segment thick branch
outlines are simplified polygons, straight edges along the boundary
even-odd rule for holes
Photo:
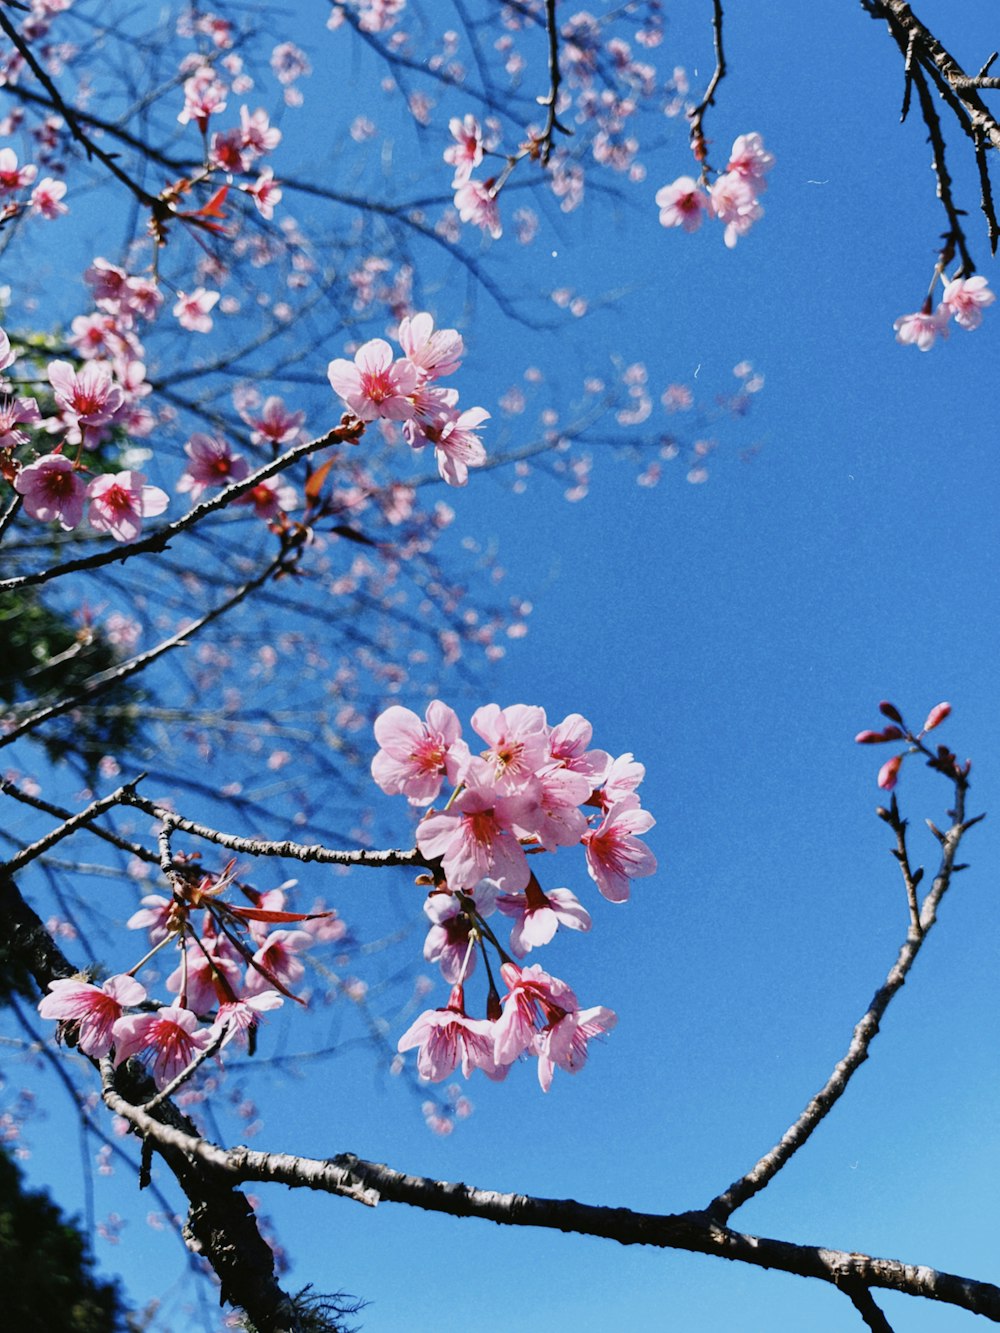
[[[1000,1287],[927,1268],[861,1254],[802,1245],[735,1232],[699,1213],[657,1214],[478,1189],[468,1185],[408,1175],[346,1153],[324,1161],[256,1151],[241,1146],[230,1150],[161,1125],[122,1097],[106,1081],[105,1102],[165,1149],[188,1155],[231,1182],[271,1182],[340,1195],[371,1207],[383,1202],[396,1202],[454,1216],[477,1217],[504,1225],[533,1226],[612,1239],[624,1245],[638,1244],[707,1254],[826,1281],[840,1288],[877,1287],[953,1304],[1000,1323]]]

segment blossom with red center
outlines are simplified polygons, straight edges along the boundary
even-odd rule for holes
[[[743,175],[736,171],[729,171],[716,178],[709,191],[710,208],[713,215],[725,224],[724,242],[727,248],[734,248],[739,238],[747,233],[755,222],[763,216],[764,211],[759,203],[752,183]]]
[[[264,219],[269,220],[273,219],[275,206],[280,202],[283,193],[278,183],[274,178],[273,170],[269,167],[263,170],[255,183],[239,187],[251,197],[259,213]]]
[[[666,228],[681,226],[689,234],[699,228],[709,207],[708,197],[700,190],[696,181],[688,176],[682,176],[672,183],[661,188],[655,196],[656,205],[660,210],[659,223]]]
[[[194,119],[202,133],[206,132],[210,116],[225,109],[227,92],[225,85],[218,79],[210,66],[203,66],[184,82],[184,104],[176,119],[184,125]]]
[[[191,293],[178,292],[178,299],[171,312],[185,330],[203,333],[209,333],[214,325],[210,312],[220,299],[220,292],[209,291],[202,287],[198,287]]]
[[[469,1077],[473,1069],[480,1068],[490,1079],[499,1080],[506,1076],[506,1069],[498,1066],[494,1058],[494,1024],[486,1019],[471,1019],[465,1014],[463,987],[458,984],[452,988],[447,1007],[423,1012],[399,1040],[396,1047],[401,1052],[418,1047],[417,1065],[420,1076],[428,1081],[439,1082],[451,1075],[460,1063],[464,1077]]]
[[[968,330],[976,329],[982,323],[983,310],[994,302],[996,294],[988,289],[987,278],[980,276],[974,276],[966,279],[958,278],[946,284],[942,299],[942,306],[952,315],[960,326]]]
[[[194,1058],[210,1044],[213,1036],[211,1029],[201,1029],[196,1014],[176,1004],[158,1009],[156,1013],[120,1017],[114,1025],[113,1033],[116,1066],[133,1056],[140,1058],[149,1068],[157,1087],[162,1089],[187,1068]]]
[[[475,180],[469,179],[455,190],[454,202],[461,221],[474,223],[497,240],[502,234],[502,225],[497,204],[490,185]]]
[[[314,938],[307,931],[279,929],[270,933],[264,942],[253,955],[253,962],[247,969],[245,987],[248,994],[256,994],[273,987],[275,982],[290,989],[301,979],[305,971],[304,965],[297,955],[314,944]]]
[[[489,744],[483,756],[493,768],[498,789],[506,793],[522,785],[550,760],[549,732],[544,711],[541,707],[518,704],[502,709],[494,703],[478,708],[471,717],[472,728]]]
[[[470,934],[475,923],[470,898],[479,917],[488,917],[495,911],[497,885],[491,879],[484,879],[475,887],[475,893],[464,894],[462,898],[446,889],[433,890],[424,901],[423,911],[432,923],[425,940],[423,955],[428,962],[439,963],[443,977],[450,984],[463,982],[474,971],[476,964],[476,951],[470,948]]]
[[[604,750],[588,750],[593,734],[592,725],[579,713],[569,715],[550,732],[549,743],[552,760],[570,771],[582,774],[589,778],[593,788],[601,784],[611,763],[611,756]]]
[[[232,503],[238,506],[253,506],[256,516],[265,520],[272,520],[280,513],[290,511],[298,506],[299,498],[295,488],[283,482],[281,475],[276,475],[261,481],[252,489],[237,497]]]
[[[89,500],[88,521],[98,531],[107,531],[115,540],[127,543],[133,541],[140,535],[143,517],[157,516],[166,509],[170,499],[161,488],[145,484],[145,476],[142,472],[125,471],[115,474],[104,474],[95,478],[86,489]]]
[[[55,360],[47,368],[47,375],[59,406],[81,425],[96,426],[112,421],[124,405],[124,393],[118,385],[113,383],[111,371],[107,364],[90,361],[77,372],[69,362]]]
[[[414,407],[408,396],[417,388],[419,376],[416,368],[406,359],[394,360],[391,347],[382,339],[374,339],[362,345],[356,353],[353,363],[341,358],[332,360],[328,367],[328,377],[333,389],[346,403],[351,412],[361,421],[371,421],[377,419],[404,420],[414,416]]]
[[[375,781],[386,794],[405,794],[412,806],[428,805],[438,796],[445,776],[456,785],[468,758],[468,748],[461,740],[461,725],[454,711],[439,700],[433,700],[427,705],[424,722],[410,710],[398,705],[392,706],[379,715],[374,724],[375,737],[381,747],[372,761],[371,771]]]
[[[612,1030],[617,1025],[617,1014],[605,1006],[595,1006],[588,1009],[567,1013],[535,1035],[532,1048],[538,1059],[538,1075],[541,1088],[545,1092],[550,1090],[555,1065],[572,1074],[579,1072],[587,1059],[587,1045],[590,1038]]]
[[[456,142],[444,150],[443,157],[445,161],[454,167],[455,172],[452,184],[453,189],[463,185],[469,180],[472,170],[483,160],[483,142],[481,130],[475,117],[468,113],[461,119],[454,117],[449,120],[449,131]]]
[[[195,432],[184,447],[190,461],[187,468],[178,481],[176,489],[182,493],[190,493],[192,499],[197,502],[208,488],[225,485],[243,480],[249,473],[249,465],[241,455],[234,453],[228,443],[218,437]]]
[[[14,482],[14,488],[23,498],[25,512],[31,517],[42,522],[57,521],[64,530],[74,529],[81,521],[87,493],[85,485],[70,460],[61,455],[53,454],[39,459],[21,469]]]
[[[0,152],[0,198],[8,194],[15,193],[19,190],[33,183],[37,175],[37,167],[29,164],[18,169],[16,152],[9,148],[2,148]]]
[[[726,171],[735,172],[748,182],[753,190],[758,193],[766,189],[766,175],[774,165],[775,160],[774,155],[765,149],[762,137],[759,133],[755,132],[738,136],[734,143]]]
[[[432,859],[440,858],[447,882],[452,889],[470,891],[484,878],[495,879],[504,890],[516,891],[525,887],[530,877],[525,852],[495,807],[500,802],[490,771],[482,760],[472,759],[464,776],[464,788],[447,811],[426,816],[417,828],[416,841],[422,855]],[[533,805],[533,800],[514,797],[507,800],[506,819],[523,814]]]
[[[498,894],[496,905],[504,915],[514,918],[510,939],[511,949],[519,957],[523,957],[533,948],[540,947],[550,942],[561,924],[576,931],[586,932],[591,929],[592,921],[590,915],[569,888],[558,888],[543,892],[533,875],[524,892]]]
[[[498,1064],[509,1065],[533,1045],[536,1032],[546,1024],[556,1022],[566,1014],[580,1010],[576,995],[565,982],[548,974],[537,964],[523,969],[512,963],[503,963],[501,973],[508,987],[508,993],[503,1000],[503,1010],[495,1026],[495,1057]]]
[[[215,1009],[218,1004],[233,1001],[242,989],[242,966],[236,950],[224,936],[205,939],[200,945],[191,941],[186,947],[184,960],[165,981],[167,990],[180,996],[181,1002],[196,1013],[205,1014]]]
[[[940,303],[934,312],[926,309],[902,316],[895,321],[893,326],[898,342],[905,345],[914,345],[922,352],[929,351],[938,336],[947,337],[948,332],[947,325],[951,311]]]
[[[69,212],[68,206],[62,202],[67,190],[66,183],[47,176],[35,186],[30,197],[30,208],[34,214],[51,220]]]
[[[258,445],[270,444],[277,446],[294,443],[299,438],[306,413],[301,410],[289,411],[281,397],[272,394],[265,401],[259,416],[244,415],[244,419],[252,426],[251,443]]]
[[[86,1054],[96,1059],[108,1054],[113,1043],[113,1025],[122,1017],[125,1007],[138,1005],[146,999],[146,990],[134,978],[124,975],[114,975],[100,987],[75,979],[59,979],[49,983],[49,993],[39,1002],[38,1011],[42,1018],[56,1020],[75,1027],[78,1047]]]
[[[639,806],[638,797],[630,796],[618,801],[609,809],[598,827],[587,832],[583,837],[589,874],[595,880],[602,895],[612,902],[626,901],[629,896],[631,879],[655,874],[657,863],[654,854],[636,835],[646,832],[655,824],[654,818]]]
[[[533,776],[524,789],[524,795],[532,796],[533,806],[528,811],[514,816],[512,827],[517,836],[535,840],[547,851],[554,852],[558,846],[571,846],[577,844],[587,829],[586,818],[579,808],[592,795],[592,784],[588,777],[560,767],[549,767]]]
[[[284,998],[275,990],[266,990],[256,995],[233,1001],[228,1001],[220,1005],[214,1026],[215,1033],[224,1032],[223,1046],[235,1039],[244,1046],[248,1044],[248,1034],[259,1026],[262,1013],[275,1009],[283,1004]]]

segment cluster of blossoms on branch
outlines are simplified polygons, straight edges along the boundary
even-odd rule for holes
[[[978,275],[967,278],[958,277],[948,280],[941,274],[944,289],[941,301],[934,307],[929,294],[920,310],[900,317],[893,324],[897,342],[906,345],[914,345],[921,351],[929,351],[938,336],[947,337],[951,320],[968,331],[978,328],[982,322],[984,309],[995,302],[995,294],[989,288],[986,278]],[[938,277],[936,273],[934,281],[935,287]]]
[[[85,481],[82,453],[102,440],[112,424],[126,415],[144,385],[144,367],[136,361],[125,362],[125,376],[134,371],[133,383],[126,388],[114,377],[111,367],[103,361],[85,360],[79,370],[67,361],[53,360],[45,369],[57,412],[44,420],[35,398],[10,395],[0,400],[0,470],[22,499],[27,516],[42,522],[57,522],[66,531],[76,528],[86,518],[92,529],[107,533],[120,542],[132,542],[140,533],[143,518],[163,512],[169,500],[165,492],[147,484],[143,473],[127,469],[116,473],[102,472]],[[14,457],[14,451],[29,440],[20,426],[38,426],[62,437],[54,450],[22,466]],[[0,330],[0,372],[16,360],[6,334]]]
[[[146,1064],[160,1090],[236,1039],[244,1046],[252,1044],[263,1013],[281,1006],[285,997],[299,999],[290,988],[300,985],[305,969],[301,954],[317,942],[341,939],[345,925],[333,912],[293,913],[284,910],[284,886],[261,894],[241,884],[250,906],[224,902],[219,895],[235,882],[235,862],[230,862],[220,875],[201,874],[179,863],[172,874],[173,896],[147,895],[127,925],[148,930],[151,949],[128,973],[112,975],[100,986],[79,977],[54,980],[38,1005],[41,1017],[58,1021],[86,1055],[96,1059],[113,1052],[116,1065],[135,1055]],[[166,988],[176,996],[169,1005],[154,1003],[135,976],[166,946],[173,944],[180,952],[179,964],[166,980]]]
[[[766,176],[775,163],[774,155],[765,149],[761,135],[755,132],[737,136],[725,171],[717,175],[711,186],[707,184],[707,167],[703,166],[700,180],[685,175],[661,188],[655,196],[660,224],[667,228],[679,227],[690,233],[698,230],[706,216],[724,223],[724,244],[731,249],[764,214],[758,197],[767,188]]]
[[[475,430],[491,416],[481,406],[459,411],[457,390],[440,386],[437,381],[459,369],[464,351],[462,336],[454,329],[434,329],[432,315],[424,312],[401,319],[396,335],[404,356],[396,358],[390,345],[383,339],[370,340],[357,349],[353,362],[339,357],[328,364],[328,378],[333,389],[343,400],[352,415],[364,423],[379,419],[400,423],[408,444],[416,451],[431,443],[440,475],[450,486],[466,485],[469,469],[484,465],[487,455]]]
[[[934,753],[923,744],[923,737],[946,720],[952,710],[950,703],[942,702],[932,708],[919,732],[915,733],[907,726],[898,708],[888,700],[879,703],[879,712],[890,721],[888,725],[879,730],[863,730],[854,738],[857,744],[878,744],[903,741],[908,748],[888,759],[879,770],[877,781],[881,789],[891,791],[897,784],[900,767],[907,754],[920,753],[926,757],[929,766],[951,775],[959,771],[956,757],[946,746],[940,745]],[[963,770],[966,777],[971,767],[967,762]]]
[[[417,827],[416,843],[432,872],[417,881],[430,887],[424,910],[432,923],[423,952],[453,987],[447,1006],[423,1013],[398,1042],[400,1052],[416,1047],[419,1074],[433,1082],[447,1078],[460,1063],[466,1078],[475,1067],[499,1080],[522,1053],[537,1056],[540,1085],[549,1090],[555,1066],[576,1073],[586,1060],[588,1039],[613,1028],[616,1014],[601,1006],[583,1009],[570,987],[535,964],[525,967],[518,960],[551,940],[560,925],[576,931],[590,930],[591,916],[568,887],[543,889],[532,863],[540,854],[582,844],[588,873],[606,899],[620,903],[628,898],[632,879],[655,873],[656,857],[640,839],[656,822],[641,806],[637,790],[646,770],[628,753],[614,759],[604,750],[590,749],[592,726],[578,713],[551,727],[541,707],[485,705],[472,715],[472,729],[486,746],[475,754],[462,736],[460,720],[451,708],[436,699],[428,705],[424,719],[397,704],[378,717],[374,733],[381,747],[372,763],[372,776],[385,793],[406,795],[411,805],[423,807],[436,800],[446,780],[454,788],[443,809],[426,811]],[[478,947],[489,975],[485,1018],[471,1018],[465,1011],[464,984],[475,967]],[[513,921],[508,951],[487,921],[496,910]],[[496,952],[506,993],[499,993],[489,959],[489,949]]]

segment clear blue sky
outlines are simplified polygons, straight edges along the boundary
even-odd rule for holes
[[[577,214],[543,217],[541,238],[526,252],[505,236],[485,258],[518,289],[621,296],[554,337],[507,324],[484,295],[467,324],[463,399],[490,407],[531,363],[570,397],[586,372],[605,373],[611,356],[646,363],[656,398],[668,382],[686,382],[710,399],[735,387],[731,368],[747,357],[767,381],[747,422],[730,424],[706,485],[688,485],[679,460],[655,489],[635,485],[636,465],[598,458],[590,496],[572,505],[540,474],[520,496],[501,472],[475,477],[453,503],[459,533],[499,542],[506,586],[534,603],[529,634],[484,676],[480,695],[456,704],[466,719],[477,702],[544,704],[551,721],[578,710],[594,721],[595,743],[646,763],[644,802],[659,821],[649,838],[662,867],[622,908],[596,900],[581,863],[562,853],[569,881],[594,910],[593,933],[560,937],[541,961],[575,985],[583,1003],[614,1007],[620,1024],[576,1079],[559,1074],[547,1098],[527,1067],[499,1086],[473,1081],[474,1115],[448,1139],[428,1134],[413,1098],[358,1049],[308,1069],[301,1080],[264,1074],[246,1082],[266,1121],[257,1145],[322,1157],[347,1150],[413,1172],[494,1188],[669,1212],[703,1205],[772,1145],[827,1076],[906,933],[906,906],[885,828],[875,818],[877,752],[851,745],[887,696],[916,720],[945,697],[956,709],[941,738],[974,759],[972,808],[993,808],[998,784],[996,513],[1000,480],[995,437],[999,311],[925,355],[893,343],[892,319],[920,305],[942,227],[921,123],[897,124],[903,83],[896,49],[856,3],[733,5],[725,23],[730,72],[707,126],[722,152],[736,134],[757,129],[777,156],[761,223],[731,252],[714,228],[690,237],[657,226],[654,190],[689,169],[683,127],[676,126],[620,206],[594,192]],[[847,1097],[769,1190],[732,1219],[744,1231],[871,1253],[996,1280],[992,1219],[998,1172],[995,833],[989,820],[966,845],[972,868],[957,879],[926,948]],[[718,1333],[838,1333],[861,1322],[833,1288],[712,1260],[435,1217],[387,1204],[373,1212],[332,1198],[259,1191],[295,1266],[289,1284],[350,1291],[373,1302],[361,1318],[370,1333],[497,1333],[530,1321],[553,1330]],[[97,1179],[99,1217],[114,1209],[132,1219],[117,1247],[98,1244],[99,1258],[139,1300],[158,1294],[182,1265],[177,1239],[146,1230],[131,1179]],[[362,937],[410,920],[405,875],[386,907],[379,879],[300,875],[305,894],[324,891]],[[448,188],[434,135],[413,141],[360,62],[334,115],[367,113],[398,141],[431,193]],[[976,69],[999,42],[990,6],[924,3],[918,11]],[[685,64],[697,89],[712,65],[707,5],[689,0],[668,14],[663,68]],[[33,1128],[32,1178],[66,1180],[60,1198],[79,1205],[77,1146],[54,1101],[46,1125]],[[948,792],[909,762],[899,790],[918,858],[934,864],[925,815],[941,822]],[[907,1333],[972,1329],[972,1316],[887,1294],[879,1302]],[[306,99],[329,89],[349,38],[301,28],[316,69]],[[339,1020],[325,1013],[273,1025],[278,1047],[297,1051],[336,1038]],[[429,305],[444,325],[462,313],[455,273],[428,269]],[[371,979],[420,964],[418,933],[371,961]],[[989,275],[970,174],[958,169],[976,251]],[[409,836],[401,803],[379,800],[380,827]],[[284,171],[304,151],[290,124]],[[126,897],[115,887],[108,911],[127,916]],[[758,441],[760,453],[741,463],[736,451]]]

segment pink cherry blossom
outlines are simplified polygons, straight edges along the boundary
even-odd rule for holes
[[[280,202],[283,193],[278,183],[274,178],[273,170],[269,167],[263,170],[255,183],[239,187],[251,197],[260,215],[267,220],[273,219],[275,206]]]
[[[634,794],[645,777],[645,766],[634,760],[632,753],[628,752],[618,757],[611,763],[607,772],[604,786],[600,794],[602,803],[605,809],[625,798]]]
[[[17,164],[17,156],[11,148],[2,148],[0,152],[0,198],[8,194],[12,194],[33,183],[37,175],[37,167],[31,164],[18,168]]]
[[[121,1017],[114,1025],[115,1064],[119,1065],[132,1056],[142,1059],[148,1066],[158,1088],[163,1088],[185,1069],[212,1040],[212,1030],[200,1029],[198,1017],[191,1011],[176,1004],[158,1009],[156,1013]]]
[[[252,426],[251,443],[258,445],[268,444],[278,446],[293,443],[299,438],[306,413],[302,411],[288,411],[282,398],[272,394],[265,401],[259,417],[252,414],[244,415],[244,419]]]
[[[489,185],[470,178],[456,189],[454,201],[461,221],[473,223],[489,233],[495,240],[502,236],[502,226],[496,201]]]
[[[578,807],[590,798],[593,786],[587,776],[559,767],[553,767],[533,776],[525,789],[525,795],[530,795],[533,802],[532,807],[513,816],[512,829],[518,836],[535,840],[547,851],[554,852],[558,846],[571,846],[577,844],[587,829],[586,818]],[[506,802],[497,807],[506,814]]]
[[[245,104],[240,110],[240,135],[243,146],[259,156],[271,151],[280,143],[282,136],[281,129],[270,125],[269,116],[266,110],[259,108],[251,114]]]
[[[947,326],[950,310],[941,303],[934,312],[923,310],[902,316],[895,321],[893,327],[896,333],[896,340],[903,345],[915,345],[922,353],[931,349],[937,336],[947,337]]]
[[[661,225],[668,228],[681,226],[689,234],[699,228],[709,208],[709,197],[701,191],[695,179],[683,175],[672,183],[661,188],[655,196],[655,202],[660,210],[659,219]]]
[[[252,489],[237,497],[232,503],[237,506],[252,506],[257,517],[266,520],[275,519],[279,513],[289,512],[298,506],[299,498],[295,488],[283,481],[281,473],[261,481]]]
[[[8,335],[0,328],[0,370],[6,369],[16,360],[16,353],[12,350]]]
[[[41,421],[41,414],[35,399],[28,397],[0,397],[0,448],[11,448],[21,446],[29,440],[26,433],[17,429],[18,425],[35,424]],[[0,356],[0,368],[2,368],[2,356]]]
[[[457,785],[468,757],[468,749],[461,740],[461,725],[454,711],[439,700],[432,700],[427,707],[424,721],[408,709],[394,704],[375,720],[374,733],[380,747],[372,762],[371,771],[375,781],[386,794],[405,794],[412,806],[428,805],[437,797],[445,777]]]
[[[69,362],[55,360],[47,368],[47,376],[54,391],[57,403],[81,425],[102,425],[114,419],[124,404],[123,390],[113,382],[110,368],[105,363],[89,362],[77,372]]]
[[[592,921],[590,915],[569,888],[557,888],[543,892],[533,875],[524,893],[504,893],[497,896],[496,905],[504,915],[514,918],[510,939],[511,949],[519,957],[525,956],[532,948],[541,947],[551,941],[560,925],[578,931],[586,932],[591,929]]]
[[[414,408],[408,397],[418,385],[418,370],[406,359],[394,360],[391,347],[383,339],[374,339],[362,345],[355,354],[354,363],[338,358],[328,364],[328,377],[332,388],[346,403],[351,412],[361,421],[370,421],[380,418],[403,420],[414,416]]]
[[[583,839],[589,872],[604,897],[613,902],[625,901],[629,896],[631,879],[655,874],[657,863],[654,854],[635,835],[648,831],[655,823],[653,817],[639,806],[637,797],[631,796],[616,802],[607,812],[599,826],[585,834]]]
[[[550,760],[549,732],[544,711],[541,707],[518,704],[502,709],[494,703],[478,708],[471,717],[472,727],[489,745],[483,756],[492,767],[498,789],[507,792],[514,790]]]
[[[774,155],[765,149],[762,137],[759,133],[755,132],[738,136],[734,143],[726,171],[735,172],[749,182],[753,190],[758,193],[766,189],[766,175],[774,165],[775,160]]]
[[[174,905],[172,899],[159,895],[146,895],[140,899],[142,906],[125,922],[128,929],[149,929],[150,944],[156,944],[167,937],[170,932],[170,920]]]
[[[205,66],[198,69],[184,84],[184,104],[176,119],[183,125],[194,120],[203,134],[207,131],[209,117],[225,109],[227,92],[226,86],[219,80],[210,66]]]
[[[225,1033],[223,1045],[227,1045],[234,1038],[245,1047],[248,1043],[249,1033],[260,1025],[262,1013],[276,1009],[284,1003],[284,999],[278,991],[266,990],[258,994],[241,999],[220,1004],[214,1026],[215,1033],[221,1031]]]
[[[439,474],[446,483],[453,486],[467,485],[469,469],[483,466],[486,461],[486,452],[475,430],[491,416],[483,408],[475,407],[462,412],[447,411],[445,420],[434,440],[435,456]]]
[[[42,522],[57,521],[64,530],[74,529],[81,522],[86,496],[86,487],[70,460],[61,455],[53,454],[39,459],[21,469],[14,482],[14,488],[23,498],[25,512],[32,518]]]
[[[243,480],[249,473],[249,465],[242,456],[233,452],[229,443],[218,437],[195,432],[184,447],[190,461],[187,468],[178,481],[176,489],[182,493],[190,493],[192,499],[197,502],[208,488],[225,485]]]
[[[725,224],[724,242],[728,248],[734,248],[739,238],[747,233],[753,224],[762,217],[764,211],[758,201],[753,187],[746,177],[735,171],[729,171],[719,176],[712,185],[709,192],[710,207],[713,215]]]
[[[974,276],[967,279],[957,278],[946,285],[942,299],[942,305],[952,315],[960,326],[968,330],[976,329],[982,323],[983,310],[994,302],[996,294],[989,290],[986,277]]]
[[[88,521],[98,531],[107,531],[115,540],[127,543],[133,541],[140,535],[143,517],[157,516],[165,510],[169,502],[167,494],[159,488],[145,484],[145,476],[142,472],[124,471],[117,474],[104,474],[95,478],[86,489],[89,500]]]
[[[168,976],[165,984],[168,991],[181,996],[181,1001],[194,1012],[203,1014],[211,1012],[219,1004],[234,1000],[241,991],[243,970],[236,949],[223,937],[211,937],[198,944],[192,941],[185,948],[186,959]]]
[[[32,213],[51,220],[69,212],[68,206],[62,202],[67,190],[66,183],[47,176],[36,185],[30,197],[30,205]]]
[[[483,160],[483,146],[482,133],[476,118],[468,113],[461,119],[454,117],[449,120],[449,131],[456,142],[444,150],[443,156],[445,161],[454,167],[453,189],[463,185],[469,180],[472,170]]]
[[[483,761],[472,760],[465,775],[465,787],[447,811],[426,816],[418,826],[416,840],[422,854],[432,859],[440,858],[447,882],[452,889],[472,891],[483,878],[492,878],[504,890],[515,891],[526,887],[530,873],[524,851],[517,839],[509,833],[495,808],[499,799],[489,771]],[[512,801],[510,813],[516,809]]]
[[[877,784],[882,790],[891,791],[897,786],[898,775],[904,756],[900,754],[891,758],[880,768],[877,779]]]
[[[399,321],[398,340],[409,362],[416,367],[426,380],[433,380],[451,374],[460,366],[464,352],[463,337],[454,329],[434,330],[432,317],[429,313],[423,312]]]
[[[182,327],[192,332],[209,333],[213,326],[213,321],[210,312],[220,299],[220,293],[216,291],[208,291],[203,287],[199,287],[189,294],[180,291],[172,312]]]
[[[593,732],[592,726],[581,714],[575,713],[567,716],[563,721],[553,728],[549,738],[549,742],[552,761],[576,773],[583,774],[589,778],[593,787],[600,786],[611,764],[611,756],[604,750],[588,750]]]
[[[612,1030],[617,1025],[617,1014],[612,1010],[601,1005],[568,1013],[548,1024],[535,1036],[532,1049],[538,1058],[538,1073],[540,1085],[544,1093],[550,1090],[555,1065],[572,1074],[579,1072],[586,1060],[588,1039]]]
[[[108,1054],[113,1043],[113,1025],[122,1017],[125,1007],[138,1005],[146,999],[146,990],[134,978],[124,975],[114,975],[100,987],[74,978],[56,980],[49,983],[49,992],[38,1004],[40,1017],[75,1025],[77,1045],[84,1053],[96,1059]]]
[[[498,1064],[508,1065],[533,1046],[535,1036],[540,1027],[559,1019],[567,1013],[579,1011],[577,996],[566,983],[548,974],[537,964],[523,969],[512,963],[503,963],[501,973],[508,987],[508,993],[503,1000],[503,1011],[495,1026],[495,1058]]]
[[[248,994],[256,994],[273,987],[275,980],[288,989],[294,987],[304,975],[305,967],[298,954],[314,945],[314,938],[306,931],[280,929],[271,932],[265,941],[253,956],[253,965],[248,966],[245,987]]]
[[[424,902],[423,909],[432,924],[425,939],[423,955],[427,962],[439,964],[444,980],[450,984],[461,983],[471,976],[476,966],[476,949],[470,947],[470,935],[474,922],[457,896],[447,891],[431,892]]]
[[[431,1082],[440,1082],[453,1073],[460,1063],[464,1076],[468,1078],[475,1068],[481,1068],[491,1079],[499,1080],[506,1076],[506,1070],[498,1066],[494,1058],[494,1024],[485,1019],[477,1020],[469,1018],[465,1013],[463,987],[457,984],[452,990],[447,1007],[423,1012],[399,1040],[396,1048],[401,1052],[418,1047],[417,1067],[421,1077]]]

